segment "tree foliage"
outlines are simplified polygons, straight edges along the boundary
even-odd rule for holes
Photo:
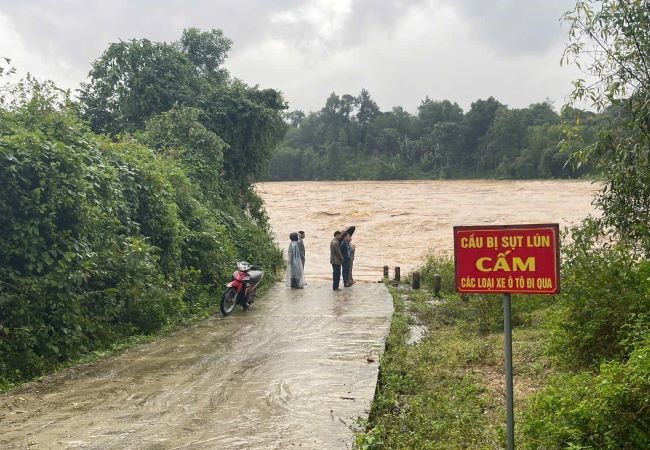
[[[228,73],[222,66],[232,45],[232,41],[223,35],[222,30],[218,30],[202,31],[197,28],[190,28],[184,30],[183,34],[179,42],[179,46],[182,51],[200,72],[217,82],[227,79]]]
[[[215,199],[218,195],[221,182],[223,166],[223,153],[227,146],[221,138],[204,126],[202,118],[204,114],[201,110],[190,107],[174,107],[168,111],[154,117],[148,121],[141,139],[146,145],[155,150],[164,157],[175,160],[186,169],[188,176],[198,183],[207,199]]]
[[[287,105],[279,91],[249,86],[238,80],[231,80],[222,66],[232,43],[220,30],[202,31],[194,27],[184,30],[180,41],[171,43],[152,42],[146,39],[111,44],[101,57],[94,62],[87,83],[83,84],[80,93],[82,114],[90,123],[93,131],[116,136],[121,133],[142,131],[149,119],[175,108],[179,111],[194,111],[193,116],[203,127],[225,143],[220,150],[223,160],[223,177],[243,192],[251,182],[259,179],[266,170],[272,149],[280,142],[286,130],[282,112]]]
[[[646,0],[604,0],[600,1],[578,1],[575,8],[564,16],[571,28],[564,61],[577,63],[590,77],[574,82],[573,102],[589,101],[605,121],[592,142],[573,156],[580,163],[591,160],[602,172],[605,186],[595,199],[603,213],[601,220],[590,219],[572,233],[569,245],[564,248],[563,292],[550,324],[549,352],[567,371],[553,377],[548,386],[530,399],[523,417],[524,448],[621,449],[646,448],[650,442],[650,406],[647,401],[650,390],[650,267],[647,258],[650,253],[650,72],[650,3]],[[573,127],[566,127],[565,132],[569,143],[583,143]],[[576,110],[569,104],[562,113],[569,119]]]
[[[127,42],[112,43],[98,60],[93,63],[88,82],[81,85],[80,98],[84,117],[88,119],[94,131],[113,135],[142,129],[149,118],[166,111],[176,104],[183,105],[193,105],[202,91],[202,80],[196,67],[186,54],[173,45],[155,42],[145,39],[138,40],[134,39]]]
[[[573,102],[589,102],[599,111],[605,113],[610,125],[599,133],[597,141],[590,145],[580,154],[581,161],[594,160],[603,173],[606,185],[596,200],[604,213],[603,221],[605,226],[612,227],[621,239],[627,240],[647,255],[650,251],[650,2],[643,0],[620,1],[616,0],[579,1],[574,9],[566,14],[565,19],[570,24],[570,39],[565,52],[564,61],[568,63],[575,62],[586,72],[588,78],[574,81]]]
[[[51,83],[30,78],[10,88],[11,101],[0,104],[0,271],[0,384],[31,378],[87,352],[104,348],[130,335],[154,332],[164,326],[214,309],[219,288],[229,277],[235,260],[244,259],[260,263],[268,270],[281,264],[281,253],[272,240],[262,203],[250,184],[285,131],[281,113],[285,103],[278,92],[250,87],[227,79],[219,67],[231,43],[219,32],[185,31],[184,46],[140,40],[112,44],[94,65],[78,105]]]
[[[647,394],[650,390],[650,340],[643,346],[636,347],[627,363],[616,362],[604,363],[595,377],[587,373],[569,374],[556,377],[542,394],[533,398],[531,408],[525,412],[522,428],[527,437],[520,447],[528,450],[547,449],[624,450],[635,450],[647,447],[649,441],[648,400]]]
[[[229,146],[224,152],[224,173],[226,178],[238,186],[245,186],[260,179],[266,169],[273,150],[280,142],[286,131],[285,124],[281,113],[287,106],[281,94],[275,90],[250,87],[239,81],[235,81],[213,90],[207,97],[202,109],[206,115],[205,126],[225,141]]]
[[[630,343],[633,338],[637,319],[647,313],[650,296],[650,263],[638,260],[627,246],[619,245],[602,245],[604,238],[595,221],[589,219],[579,228],[573,230],[569,236],[570,243],[563,247],[563,290],[551,323],[551,335],[549,351],[562,366],[572,369],[595,369],[604,361],[616,360],[623,361],[629,357]]]
[[[567,145],[564,150],[559,147],[561,118],[547,102],[532,104],[527,108],[511,109],[491,97],[485,100],[477,100],[465,114],[458,104],[445,100],[439,101],[425,97],[414,116],[399,106],[383,113],[365,89],[358,96],[330,94],[320,112],[306,114],[301,111],[293,111],[285,118],[290,127],[282,145],[273,156],[268,177],[273,180],[300,179],[375,179],[408,178],[570,178],[590,174],[591,167],[587,164],[579,168],[566,164],[569,155],[578,148]],[[594,141],[595,131],[600,125],[594,114],[584,111],[573,110],[572,117],[582,119],[581,126],[576,128],[576,134],[588,143]],[[286,158],[289,153],[295,155],[293,159]]]

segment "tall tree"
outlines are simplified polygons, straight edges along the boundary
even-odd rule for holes
[[[461,127],[467,159],[464,165],[475,165],[474,154],[475,156],[479,148],[480,141],[487,132],[494,118],[499,107],[505,106],[492,97],[485,100],[480,99],[472,103],[468,112],[464,115]]]
[[[242,82],[236,81],[211,92],[207,97],[203,106],[205,117],[204,125],[222,139],[229,147],[223,151],[225,177],[238,186],[244,187],[259,179],[265,171],[273,149],[279,144],[285,133],[287,126],[283,119],[282,114],[287,105],[280,92],[272,89],[261,89],[249,86]]]
[[[436,101],[432,100],[427,96],[418,107],[418,116],[421,121],[424,128],[427,132],[431,131],[435,124],[448,122],[459,123],[463,117],[463,111],[457,103],[452,103],[448,100]]]
[[[523,109],[509,109],[503,106],[496,111],[495,116],[491,124],[482,140],[480,166],[490,174],[496,173],[500,165],[505,164],[514,159],[525,147],[526,130],[528,125],[528,119],[527,110]],[[503,176],[507,176],[502,170],[498,175]]]
[[[205,75],[217,81],[223,81],[228,77],[228,73],[222,66],[232,45],[232,41],[224,35],[222,30],[213,29],[209,31],[202,31],[197,28],[188,28],[183,31],[183,34],[178,44],[180,48],[187,56],[190,61]]]
[[[197,69],[188,56],[172,44],[153,42],[147,39],[135,40],[126,42],[112,43],[98,60],[92,64],[88,83],[82,83],[80,94],[83,115],[89,120],[94,131],[112,134],[135,131],[143,128],[146,121],[153,116],[168,110],[175,104],[184,105],[194,105],[202,92],[204,83]]]
[[[143,130],[147,121],[174,108],[176,112],[155,123],[171,128],[173,120],[181,120],[184,126],[193,121],[198,121],[216,137],[202,131],[203,136],[223,140],[223,149],[223,166],[225,179],[243,189],[261,176],[270,158],[272,149],[278,144],[287,129],[281,114],[287,105],[278,91],[248,86],[241,81],[226,79],[221,67],[231,43],[219,29],[205,32],[193,28],[185,30],[179,43],[156,43],[145,39],[110,44],[105,53],[93,64],[89,82],[84,84],[81,91],[82,110],[95,131],[115,134]],[[172,130],[179,136],[184,130]]]
[[[532,126],[548,124],[560,124],[560,116],[556,113],[551,104],[547,101],[544,102],[531,104],[528,108],[530,118],[528,123]]]
[[[295,110],[285,114],[285,117],[291,127],[296,128],[300,127],[304,121],[306,116],[304,112],[300,110]]]
[[[612,129],[601,131],[597,142],[581,154],[583,160],[593,158],[605,175],[605,186],[596,199],[603,212],[603,223],[616,231],[621,239],[628,241],[646,254],[650,255],[650,0],[590,0],[577,2],[576,7],[564,16],[570,27],[570,39],[565,51],[564,62],[578,64],[592,78],[576,80],[571,99],[575,102],[589,101],[599,111],[604,111],[613,106]]]
[[[366,89],[362,89],[358,97],[357,96],[358,111],[356,117],[359,123],[365,125],[369,124],[372,120],[380,114],[380,110],[377,104],[371,97],[369,93]]]
[[[343,116],[346,122],[350,122],[352,118],[352,115],[358,105],[358,99],[353,96],[349,94],[346,94],[341,97],[340,102],[340,109]]]

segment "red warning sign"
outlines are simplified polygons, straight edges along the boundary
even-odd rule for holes
[[[454,251],[456,274],[456,291],[463,293],[503,293],[536,294],[556,294],[560,291],[559,260],[559,224],[536,224],[534,225],[460,226],[454,227]]]

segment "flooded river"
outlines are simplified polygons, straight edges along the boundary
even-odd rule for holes
[[[591,202],[598,185],[588,181],[533,180],[527,181],[464,180],[458,181],[279,182],[258,184],[257,190],[265,202],[278,243],[286,251],[290,231],[305,230],[307,255],[306,270],[307,278],[315,279],[328,277],[331,271],[329,264],[329,243],[334,231],[348,225],[358,226],[353,241],[357,247],[354,267],[355,279],[374,280],[380,279],[383,265],[402,266],[402,271],[416,268],[430,251],[452,254],[453,246],[452,226],[460,225],[546,223],[575,224],[588,215],[597,213]]]

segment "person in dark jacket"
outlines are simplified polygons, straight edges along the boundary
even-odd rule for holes
[[[340,244],[340,239],[341,235],[340,231],[334,231],[334,237],[330,244],[330,262],[332,266],[333,272],[333,290],[341,290],[339,286],[341,275],[341,268],[344,259],[341,251]]]
[[[351,287],[350,272],[350,261],[351,251],[350,244],[351,236],[347,233],[343,238],[340,243],[340,247],[343,258],[342,269],[342,274],[345,287]]]
[[[349,243],[350,249],[350,257],[349,274],[349,278],[350,284],[355,284],[354,278],[353,275],[353,268],[355,256],[356,245],[350,241]]]
[[[305,248],[303,240],[305,239],[305,232],[303,231],[298,231],[298,235],[299,239],[298,241],[298,245],[300,252],[303,268],[304,271],[305,261]]]

